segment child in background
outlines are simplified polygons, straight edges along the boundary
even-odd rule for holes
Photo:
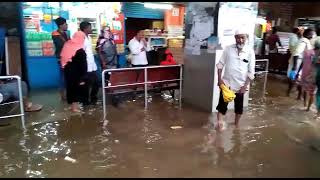
[[[170,50],[168,48],[165,52],[165,55],[166,59],[161,61],[160,64],[161,65],[175,65],[177,64],[173,57],[173,56]]]

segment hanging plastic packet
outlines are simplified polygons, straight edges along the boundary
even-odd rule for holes
[[[220,86],[223,96],[224,102],[228,102],[227,103],[232,101],[234,100],[236,96],[234,92],[227,87],[227,86],[223,84]]]
[[[296,79],[296,75],[297,75],[296,71],[291,70],[289,73],[289,77],[291,80],[295,80]]]

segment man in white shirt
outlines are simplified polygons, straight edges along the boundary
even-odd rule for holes
[[[254,79],[255,69],[255,54],[253,49],[247,45],[248,37],[248,33],[244,30],[237,30],[235,33],[236,44],[228,46],[224,49],[222,57],[217,65],[218,71],[218,86],[224,84],[236,93],[236,98],[234,99],[235,107],[235,125],[237,126],[239,125],[239,121],[243,112],[243,104],[244,94],[246,91],[250,82]],[[222,124],[222,115],[226,115],[228,103],[224,102],[222,92],[220,89],[220,94],[219,103],[216,109],[217,109],[218,113],[217,112],[218,125],[221,126]],[[224,73],[222,77],[222,71],[224,67]]]
[[[301,29],[300,29],[297,27],[295,27],[292,32],[294,33],[290,36],[289,41],[289,49],[291,54],[294,53],[295,49],[297,46],[299,42],[299,40],[302,36],[302,32]]]
[[[146,55],[147,47],[147,43],[144,37],[144,31],[142,30],[138,30],[135,37],[134,38],[130,40],[128,45],[132,56],[131,61],[132,67],[143,67],[148,65],[147,57]]]
[[[300,39],[304,36],[302,36],[304,29],[300,27],[295,27],[293,30],[293,34],[289,39],[289,50],[291,54],[291,55],[288,62],[292,64],[293,64],[292,60],[293,56],[292,56],[295,52],[298,45],[300,41]],[[287,92],[287,96],[291,95],[290,94],[291,88],[292,90],[293,83],[289,76],[289,73],[291,69],[290,65],[289,65],[288,69],[289,69],[287,72],[287,74],[289,85]],[[299,87],[298,85],[298,91],[301,91]],[[301,60],[298,64],[300,65],[301,64]]]
[[[86,82],[83,94],[84,94],[81,101],[84,105],[88,105],[89,103],[94,104],[97,102],[97,96],[99,89],[98,79],[97,72],[97,67],[93,53],[92,42],[91,38],[90,38],[89,34],[92,33],[92,28],[90,23],[85,21],[80,23],[80,30],[82,31],[86,34],[86,38],[84,44],[84,49],[86,53],[87,63],[87,75],[85,78]],[[89,99],[89,93],[90,95],[90,102]],[[91,87],[91,91],[90,93],[90,89]]]

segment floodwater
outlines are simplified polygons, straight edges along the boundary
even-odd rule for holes
[[[102,105],[86,108],[84,115],[70,115],[67,110],[67,106],[59,101],[57,93],[48,91],[35,93],[31,96],[34,101],[45,105],[43,112],[27,114],[27,131],[21,131],[19,119],[1,120],[0,133],[0,177],[320,177],[320,121],[314,117],[316,113],[313,107],[312,112],[304,112],[303,103],[294,99],[295,93],[291,98],[285,97],[286,81],[278,77],[269,75],[266,97],[262,95],[263,78],[257,78],[252,87],[250,104],[248,109],[243,116],[238,129],[232,126],[234,115],[231,109],[226,117],[228,127],[222,132],[215,131],[212,124],[216,119],[215,114],[210,114],[184,104],[182,110],[178,108],[177,104],[167,97],[153,97],[147,112],[143,107],[143,98],[123,103],[118,109],[108,105],[108,125],[104,124],[102,120]],[[171,126],[182,126],[173,130]]]

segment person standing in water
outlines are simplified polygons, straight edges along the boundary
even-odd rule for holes
[[[316,99],[317,115],[319,118],[320,114],[320,40],[318,37],[315,41],[314,46],[314,55],[312,59],[313,61],[314,68],[314,72],[315,84],[317,89],[316,94]]]
[[[86,92],[84,96],[82,101],[83,105],[96,104],[96,103],[98,99],[97,95],[99,90],[98,78],[97,73],[97,67],[94,56],[93,51],[92,44],[92,40],[90,36],[88,35],[92,33],[92,30],[91,23],[85,21],[80,23],[80,30],[85,33],[84,49],[86,53],[87,63],[87,70],[88,72],[86,78],[85,90]],[[90,99],[89,101],[89,97],[90,95]]]
[[[231,90],[235,92],[236,96],[234,100],[235,106],[235,124],[238,128],[241,116],[243,113],[243,105],[244,95],[248,87],[250,82],[254,79],[255,69],[255,54],[253,49],[247,45],[248,33],[244,30],[237,30],[235,33],[236,44],[231,45],[226,47],[223,52],[221,59],[217,65],[218,73],[218,84],[219,88],[223,84],[230,88]],[[224,102],[222,91],[220,89],[220,96],[218,105],[216,108],[218,112],[217,115],[218,127],[223,124],[222,120],[222,116],[225,115],[228,109],[228,103]],[[225,70],[223,76],[222,74],[223,68]]]
[[[64,70],[65,77],[66,83],[66,89],[67,101],[71,106],[71,112],[81,112],[80,108],[79,103],[84,95],[84,90],[85,83],[84,78],[87,73],[87,63],[85,50],[82,48],[84,47],[85,35],[82,31],[78,31],[73,35],[72,39],[66,42],[61,52],[61,66]]]
[[[65,93],[65,86],[64,73],[62,67],[61,69],[60,57],[61,59],[60,54],[65,42],[69,40],[70,38],[66,32],[68,28],[68,25],[65,18],[60,17],[56,19],[55,22],[58,27],[58,28],[56,31],[52,32],[52,39],[54,43],[55,47],[55,53],[57,60],[58,58],[58,63],[60,67],[59,69],[60,73],[60,77],[61,77],[59,86],[60,94],[62,100],[66,100]]]
[[[109,27],[104,27],[101,31],[101,33],[97,42],[96,49],[100,59],[102,69],[108,69],[117,68],[118,60],[118,55],[115,42],[114,43],[112,32],[111,32]]]
[[[307,108],[306,110],[309,111],[311,106],[313,103],[314,99],[314,95],[316,87],[314,73],[313,59],[314,55],[314,49],[305,49],[305,50],[303,53],[303,61],[301,77],[300,85],[301,85],[304,96],[304,105],[308,107]],[[305,37],[307,38],[315,32],[307,29],[304,34]],[[309,99],[308,101],[307,103],[307,99]]]

